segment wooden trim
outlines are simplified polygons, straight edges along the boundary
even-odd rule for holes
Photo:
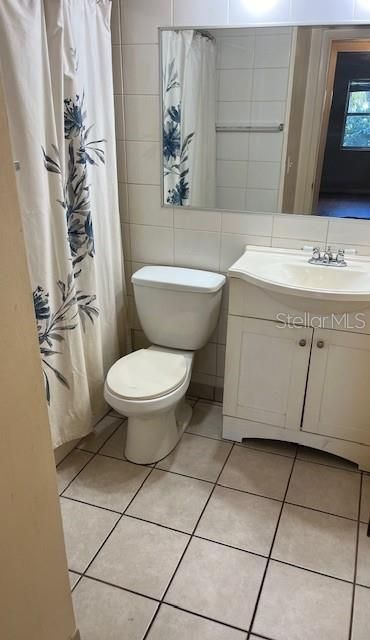
[[[333,41],[331,47],[328,68],[324,104],[321,128],[316,170],[313,193],[312,208],[312,212],[314,212],[318,204],[325,152],[329,122],[332,103],[335,75],[337,63],[338,53],[343,52],[347,52],[370,51],[370,40],[345,40]]]

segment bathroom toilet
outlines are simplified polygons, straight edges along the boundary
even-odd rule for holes
[[[224,276],[220,274],[184,268],[157,266],[148,266],[140,269],[132,276],[132,280],[137,311],[143,329],[152,346],[129,354],[120,359],[110,368],[105,381],[104,396],[109,405],[128,419],[125,455],[128,460],[142,464],[154,463],[166,456],[176,445],[190,421],[192,412],[190,405],[185,400],[185,395],[190,383],[194,354],[206,344],[216,327],[219,315]]]

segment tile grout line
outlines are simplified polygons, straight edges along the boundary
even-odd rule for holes
[[[213,540],[196,535],[195,531],[204,512],[207,507],[208,503],[212,496],[216,486],[224,486],[217,484],[224,467],[227,463],[233,449],[237,444],[233,443],[224,464],[215,482],[214,483],[207,481],[211,484],[213,484],[213,488],[192,532],[189,540],[172,577],[161,600],[159,601],[155,598],[139,593],[137,595],[151,599],[158,603],[158,607],[151,622],[151,627],[158,613],[160,607],[166,595],[177,572],[192,538],[199,539],[203,539],[211,543],[216,544],[234,549],[257,556],[265,558],[267,557],[253,552],[246,549],[242,549]],[[148,522],[151,522],[140,517],[132,516],[126,513],[132,502],[134,500],[155,467],[152,467],[150,471],[125,509],[123,513],[118,511],[99,506],[80,500],[63,496],[64,498],[91,505],[93,507],[102,509],[121,516],[89,564],[85,571],[81,573],[72,569],[70,570],[79,576],[71,591],[75,589],[88,570],[96,556],[107,541],[112,532],[124,515],[131,518]],[[102,449],[106,444],[122,426],[126,420],[121,420],[111,434],[106,438],[97,451],[93,452],[87,450],[75,448],[61,462],[70,455],[74,451],[84,451],[92,455],[88,462],[84,466],[65,488],[62,493],[63,494],[82,471],[96,456],[100,455],[104,456],[101,452]],[[286,497],[294,467],[297,459],[298,452],[298,448],[294,457],[293,464],[287,487],[280,512],[280,514],[276,529],[274,538],[267,561],[265,572],[260,590],[262,593],[262,586],[264,582],[271,557],[274,541],[275,540],[282,512],[285,504],[291,504],[286,501]],[[287,562],[276,560],[276,562],[290,566],[299,568],[306,571],[348,583],[348,581],[338,577],[332,576]],[[189,613],[196,616],[201,617],[230,628],[239,629],[227,623],[207,617],[192,611],[189,611]],[[356,577],[354,577],[351,619],[352,624],[353,610],[353,605],[355,593]],[[178,532],[179,530],[154,522],[153,525],[163,527]],[[106,582],[113,587],[136,593],[129,589],[113,584]],[[165,604],[184,611],[188,611],[180,606],[174,605],[170,603],[165,603]],[[251,493],[229,487],[226,489],[239,491],[242,493]],[[326,514],[336,517],[341,517],[349,520],[353,520],[336,514]],[[359,512],[357,519],[358,531],[360,526],[360,514]],[[252,632],[252,625],[247,633],[249,638]],[[194,403],[193,410],[200,400],[199,397]],[[357,536],[356,557],[357,559],[358,547],[358,535]],[[164,470],[157,469],[163,472],[170,473],[176,473],[163,469]],[[311,509],[303,505],[296,505],[303,508]],[[267,496],[260,496],[261,498],[272,499]],[[221,441],[219,439],[211,438],[208,437],[208,439]],[[283,455],[272,452],[268,452],[274,455]],[[106,417],[109,413],[104,416],[101,419],[97,424]],[[86,576],[90,579],[94,579],[94,576]],[[181,531],[181,533],[189,535],[189,533]],[[292,459],[292,456],[283,456],[288,458]],[[361,474],[361,484],[363,479],[363,474]],[[360,502],[359,509],[361,504],[361,492],[360,495]],[[118,459],[112,456],[106,456],[115,459]],[[255,612],[256,614],[258,601],[257,602]],[[184,476],[186,477],[193,478],[193,476]],[[197,479],[201,481],[208,482],[201,479]],[[258,599],[259,601],[261,593],[259,594]],[[146,631],[149,632],[150,626]],[[193,435],[201,435],[199,434],[190,434]],[[184,474],[175,474],[178,475],[186,475]],[[356,563],[355,565],[355,573],[356,571]],[[302,462],[306,462],[304,459]],[[101,582],[105,582],[103,579]],[[315,511],[319,510],[313,509]],[[240,630],[244,632],[241,628]],[[327,466],[331,465],[323,465]]]
[[[93,428],[91,432],[85,436],[84,436],[78,440],[78,443],[85,438],[87,438],[93,431],[105,418],[109,416],[110,411],[109,411],[93,425]],[[76,444],[76,446],[70,451],[55,465],[57,470],[61,464],[70,456],[73,451],[78,450],[78,444]],[[89,451],[85,450],[83,450],[89,453],[94,453]]]
[[[97,505],[93,503],[70,496],[63,495],[59,496],[61,497],[65,500],[78,503],[78,504],[82,504],[98,509],[121,516],[124,512],[112,509],[108,507],[104,507],[100,505]]]
[[[104,510],[116,513],[120,516],[117,521],[95,553],[90,561],[83,571],[71,590],[73,592],[83,577],[91,579],[95,579],[91,576],[87,576],[86,573],[89,569],[95,559],[100,552],[119,523],[123,518],[127,511],[147,480],[150,476],[156,467],[152,465],[148,474],[138,488],[122,513],[106,509]],[[112,434],[106,439],[88,462],[72,480],[63,491],[60,497],[67,499],[73,500],[73,498],[69,498],[63,494],[81,472],[93,459],[99,455],[104,455],[99,453],[105,445],[114,435],[122,425],[127,421],[125,417],[119,424]],[[121,461],[129,462],[124,459],[121,460],[113,457],[110,458]],[[122,589],[124,588],[112,584],[111,586]],[[95,505],[90,505],[100,509],[104,509],[103,507],[99,507]],[[197,404],[198,399],[197,398],[192,408]],[[77,502],[83,503],[83,501],[74,500]],[[128,591],[128,589],[124,589],[124,590]],[[143,595],[142,593],[137,595]],[[155,617],[157,612],[156,612],[154,616]]]
[[[283,499],[274,534],[271,544],[269,554],[268,553],[267,561],[262,579],[258,593],[255,605],[250,624],[246,640],[250,640],[252,637],[252,632],[256,617],[266,578],[267,574],[268,568],[270,564],[273,549],[281,520],[284,507],[290,484],[297,458],[297,451],[293,461],[293,462],[289,477]]]
[[[154,469],[152,466],[148,474],[140,485],[127,505],[124,511],[116,514],[120,516],[101,544],[84,570],[81,574],[81,577],[86,577],[90,578],[93,576],[87,576],[86,573],[89,569],[96,558],[114,531],[125,515],[126,510],[129,508],[132,503],[147,480],[150,476]]]
[[[351,607],[349,625],[349,640],[351,640],[352,636],[354,615],[354,610],[356,591],[357,573],[357,569],[359,549],[359,543],[361,520],[361,512],[362,498],[363,480],[365,474],[361,473],[361,477],[358,507],[357,529],[356,536],[356,544],[354,562],[354,569],[353,582],[351,603]]]
[[[86,576],[87,578],[95,580],[99,582],[106,583],[114,588],[118,588],[125,591],[131,592],[139,596],[149,599],[158,603],[158,606],[145,636],[145,639],[159,611],[160,606],[164,601],[164,599],[177,572],[183,559],[185,553],[193,537],[196,539],[203,539],[211,543],[216,544],[234,549],[257,556],[261,557],[265,559],[267,557],[253,552],[246,549],[242,549],[225,544],[216,540],[212,540],[208,538],[204,538],[195,534],[195,531],[213,493],[216,487],[217,486],[223,486],[221,485],[217,485],[218,480],[217,478],[216,483],[209,482],[209,484],[213,484],[213,488],[205,505],[199,517],[184,551],[181,558],[169,583],[163,596],[160,601],[155,598],[146,595],[142,593],[136,592],[130,589],[122,587],[118,585],[107,582],[99,579],[92,576]],[[107,510],[117,514],[121,516],[119,519],[120,521],[124,514],[128,517],[150,523],[151,521],[138,517],[127,514],[126,511],[134,500],[155,467],[152,467],[151,470],[127,506],[124,512],[119,512],[106,508],[97,506],[92,504],[91,506]],[[245,632],[245,630],[234,626],[216,619],[211,618],[195,612],[173,604],[166,602],[165,604],[174,608],[184,611],[201,618],[211,621],[215,623],[220,624],[226,627],[231,628]],[[320,572],[314,571],[304,567],[282,561],[276,560],[276,562],[290,566],[299,568],[306,571],[344,582],[348,582],[348,581],[334,576],[330,576],[326,574]],[[98,455],[105,455],[100,453],[101,450],[105,445],[113,436],[122,425],[124,423],[123,419],[114,430],[102,444],[100,448],[95,452],[93,454],[87,464],[95,457]],[[78,574],[78,579],[71,590],[73,591],[77,587],[82,577],[84,577],[94,559],[94,557],[83,573],[71,569],[77,576]],[[284,504],[289,504],[284,497],[279,519],[275,532],[274,540],[275,539],[278,527]],[[218,475],[219,478],[228,460],[235,445],[231,447],[231,448],[223,466],[223,467]],[[153,525],[163,527],[167,529],[179,532],[179,530],[174,528],[165,526],[155,522],[152,522]],[[270,555],[267,561],[266,570],[266,574],[271,557],[274,541],[273,541],[270,552]],[[291,473],[292,474],[295,464],[297,457],[297,452],[294,458]],[[66,499],[70,499],[79,502],[84,503],[84,501],[64,496]],[[249,638],[252,632],[252,628],[251,626],[248,632],[247,630],[247,637]],[[103,546],[111,534],[115,527],[114,527],[105,540],[102,546]],[[267,636],[263,636],[259,634],[255,634],[259,637],[268,640]],[[168,470],[163,470],[157,469],[163,472],[170,473],[175,473]],[[345,517],[343,516],[338,516],[335,514],[327,514],[336,517]],[[189,535],[189,532],[180,531],[180,533]],[[199,401],[199,399],[194,402],[193,409]],[[288,491],[291,475],[288,481],[287,489]],[[296,505],[302,508],[309,508],[302,505]],[[242,493],[250,493],[248,492],[244,492],[235,488],[236,491],[240,491]],[[268,500],[268,496],[259,496]],[[234,490],[232,487],[225,487],[230,490]],[[358,528],[359,526],[359,515],[357,520]],[[97,553],[99,553],[102,547],[101,546]],[[193,476],[187,476],[185,477],[193,478]],[[197,479],[201,481],[208,482],[201,479]],[[283,456],[288,457],[292,459],[292,456]],[[76,478],[78,474],[77,474],[71,482]],[[263,581],[266,579],[264,574]],[[287,490],[284,495],[287,496]],[[179,475],[186,475],[184,474],[176,474]],[[119,521],[116,522],[116,527]],[[87,453],[93,453],[91,452],[87,451]],[[208,438],[214,440],[214,438]],[[324,466],[330,466],[329,464]],[[361,473],[361,479],[363,476]],[[84,504],[90,504],[89,502]],[[192,434],[195,435],[200,435],[198,434]],[[345,519],[351,520],[347,518]],[[358,547],[358,540],[357,545]],[[354,586],[355,588],[355,581]]]
[[[120,428],[125,421],[126,420],[122,420],[117,426],[114,430],[104,441],[95,453],[87,450],[81,449],[76,446],[68,455],[64,460],[75,451],[82,451],[85,453],[90,453],[91,457],[86,463],[79,471],[70,481],[63,490],[59,493],[59,497],[65,497],[63,494],[70,486],[86,467],[92,461],[98,456],[100,451],[111,438]]]
[[[191,534],[183,552],[181,555],[179,560],[172,575],[164,592],[160,600],[160,603],[155,615],[153,617],[143,637],[143,640],[147,639],[153,624],[156,618],[161,605],[162,605],[180,566],[183,560],[192,540],[193,540],[194,534],[202,517],[204,512],[208,505],[217,485],[217,482],[221,475],[228,461],[233,450],[235,445],[233,444],[230,449],[214,483],[213,487],[194,526]]]
[[[127,513],[116,511],[90,503],[66,496],[65,499],[70,500],[112,513],[120,516],[125,515],[125,517],[141,522],[145,522],[161,528],[188,536],[191,536],[196,539],[201,540],[224,547],[238,551],[267,560],[268,556],[257,552],[230,544],[195,533],[193,527],[193,533],[187,531],[174,528],[143,517]],[[353,581],[316,570],[276,558],[272,558],[276,563],[292,567],[341,582],[352,584]],[[80,572],[74,569],[68,569],[72,572],[80,574]],[[122,589],[132,591],[127,587],[119,587]],[[108,583],[118,587],[119,585]],[[225,622],[226,626],[230,626]],[[105,580],[99,579],[105,582]],[[151,598],[156,600],[156,598]]]

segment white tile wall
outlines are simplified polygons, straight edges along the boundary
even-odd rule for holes
[[[143,0],[121,0],[121,8],[122,6],[121,14],[122,26],[121,24],[122,42],[125,44],[145,44],[158,43],[158,25],[169,25],[171,21],[171,0],[157,0],[153,1]]]
[[[329,15],[335,14],[331,21],[343,19],[350,21],[370,19],[370,0],[258,0],[136,0],[113,0],[112,35],[120,201],[126,270],[128,275],[145,264],[174,264],[225,271],[241,254],[246,243],[293,248],[316,243],[324,245],[328,239],[333,245],[356,246],[360,253],[370,254],[370,222],[320,219],[305,216],[254,214],[173,209],[161,207],[159,180],[159,154],[158,97],[159,91],[157,27],[171,25],[252,25],[256,23],[284,23],[299,15],[311,16],[313,22],[326,22]],[[264,155],[266,138],[254,134],[241,140],[241,136],[223,140],[218,146],[219,170],[227,184],[219,189],[235,191],[239,188],[230,185],[239,184],[244,170],[248,170],[248,186],[257,193],[267,183],[271,191],[276,190],[277,168],[281,146],[279,139],[270,137],[268,164]],[[217,386],[216,394],[218,399],[222,389],[227,320],[227,292],[226,288],[218,327],[209,344],[199,356],[193,378],[193,389],[214,399],[210,386]],[[225,100],[219,103],[218,120],[284,121],[285,101],[235,102]],[[259,28],[254,39],[254,48],[260,61],[253,68],[278,68],[285,61],[284,38],[289,37],[289,29],[276,31]],[[239,29],[223,47],[218,66],[224,70],[246,68],[252,56],[247,36],[251,31]],[[139,327],[133,304],[132,290],[129,286],[131,316],[134,326],[133,337],[136,348],[147,346],[147,340]],[[233,148],[237,154],[234,178],[227,163],[233,159]],[[223,40],[230,39],[230,31],[220,31]]]
[[[249,36],[239,37],[236,32],[234,37],[219,37],[217,43],[217,68],[220,69],[251,69],[253,68],[255,45],[255,36]]]
[[[278,189],[280,177],[280,162],[262,161],[260,162],[250,162],[248,167],[247,186],[248,188],[259,189]]]
[[[284,102],[286,100],[288,83],[288,69],[286,68],[271,69],[267,68],[254,69],[253,86],[253,100],[265,102],[280,101]]]
[[[241,101],[250,101],[252,97],[253,72],[249,69],[239,69],[223,69],[219,70],[219,88],[218,97],[220,101],[240,102]]]
[[[246,188],[226,187],[216,187],[216,201],[219,209],[228,209],[237,211],[246,210]]]
[[[137,141],[159,141],[160,134],[159,127],[159,96],[151,95],[124,95],[124,105],[126,136],[126,140]]]
[[[220,234],[213,232],[184,229],[174,229],[175,264],[184,267],[191,267],[216,271],[219,269],[220,259]]]
[[[173,229],[153,226],[130,224],[130,230],[131,250],[132,260],[145,263],[171,265],[174,263],[174,254]]]
[[[300,217],[286,214],[287,215],[275,216],[274,218],[273,231],[273,237],[286,238],[293,238],[297,239],[304,238],[307,240],[324,242],[326,241],[328,226],[328,222],[327,218],[322,218],[314,216],[304,216]]]
[[[239,133],[219,132],[217,135],[217,147],[216,154],[218,160],[230,160],[247,161],[249,156],[249,140],[250,134],[246,133]]]
[[[130,222],[134,224],[141,224],[162,227],[173,227],[173,208],[164,208],[161,206],[160,187],[156,185],[132,184],[128,184],[128,209]]]
[[[290,34],[259,35],[257,32],[255,40],[255,68],[287,68],[289,64],[291,44],[291,38]]]
[[[292,29],[277,29],[271,34],[262,29],[262,34],[253,28],[239,36],[239,30],[235,31],[235,35],[221,35],[216,31],[212,32],[216,39],[218,78],[217,112],[219,123],[252,122],[284,122],[286,112]],[[216,202],[218,208],[225,209],[263,211],[276,211],[278,207],[278,193],[282,156],[283,133],[271,134],[246,134],[223,132],[217,132],[217,159]],[[263,183],[264,171],[267,167],[269,171],[268,179]],[[266,161],[275,161],[275,166],[264,167]],[[247,160],[253,160],[252,164],[247,164]]]
[[[184,229],[191,229],[197,231],[206,231],[219,232],[221,228],[221,212],[217,211],[209,211],[193,210],[185,211],[181,208],[174,208],[174,224],[175,228]]]
[[[126,141],[127,163],[127,178],[129,183],[148,184],[158,185],[160,181],[159,175],[160,169],[159,146],[159,142]]]
[[[308,3],[307,0],[294,0],[292,4],[291,16],[293,21],[313,23],[317,22],[326,23],[333,23],[343,21],[350,21],[354,14],[354,0],[310,0]]]
[[[143,45],[122,45],[123,72],[123,86],[125,94],[159,94],[159,76],[158,45]]]
[[[228,14],[228,0],[173,0],[173,6],[174,24],[179,26],[204,25],[222,25],[227,24]],[[153,0],[147,0],[149,3]]]
[[[269,22],[273,23],[280,22],[288,22],[290,19],[290,0],[230,0],[229,5],[229,25],[238,25]]]
[[[355,0],[355,3],[354,18],[360,20],[369,20],[370,18],[370,1],[368,0]]]
[[[238,161],[218,160],[216,166],[217,174],[217,178],[216,182],[219,187],[234,187],[242,189],[245,189],[247,179],[247,175],[249,178],[248,162]]]

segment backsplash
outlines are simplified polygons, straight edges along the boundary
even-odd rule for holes
[[[225,272],[242,253],[246,243],[280,247],[297,248],[307,245],[331,243],[335,246],[356,247],[359,253],[370,255],[370,222],[331,219],[306,216],[184,210],[161,207],[160,185],[158,26],[181,25],[240,25],[294,21],[321,22],[352,22],[370,19],[370,2],[347,0],[307,1],[299,0],[277,0],[268,14],[258,13],[256,7],[263,7],[264,3],[248,0],[143,0],[113,0],[112,30],[118,166],[120,201],[131,323],[135,349],[147,344],[136,316],[132,291],[129,281],[132,273],[145,264],[163,264],[199,268]],[[196,357],[192,386],[194,393],[213,399],[222,400],[226,332],[227,298],[225,294],[219,325],[210,342]]]

